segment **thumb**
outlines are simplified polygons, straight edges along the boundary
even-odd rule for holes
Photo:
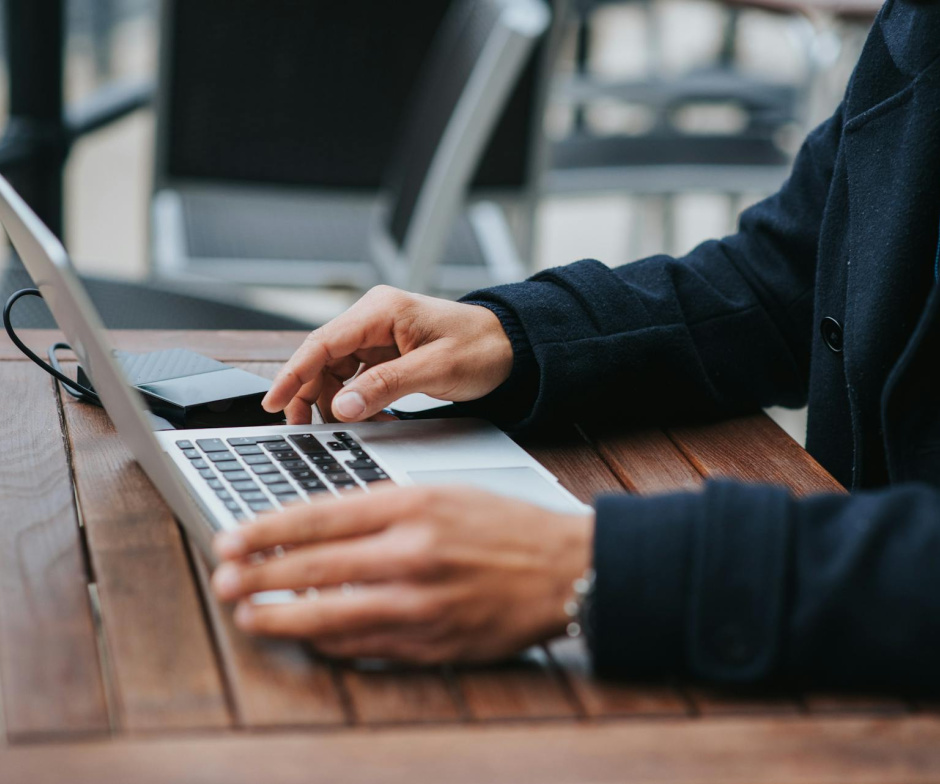
[[[423,346],[403,356],[374,366],[364,371],[334,398],[332,408],[334,415],[342,421],[358,421],[369,418],[400,398],[416,392],[422,392],[433,395],[442,393],[447,390],[444,365],[435,357],[436,351],[430,346]]]

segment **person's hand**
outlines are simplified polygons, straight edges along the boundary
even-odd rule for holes
[[[492,391],[510,376],[513,360],[512,347],[497,317],[485,307],[456,303],[380,286],[371,290],[344,314],[311,333],[279,373],[262,404],[268,412],[284,411],[289,424],[310,424],[314,403],[326,419],[348,422],[367,420],[401,397],[416,391],[453,402],[477,399]],[[358,377],[344,388],[343,383],[357,373],[361,363],[364,368]]]
[[[563,610],[575,580],[590,566],[594,515],[562,514],[467,487],[386,488],[373,493],[300,505],[217,536],[214,549],[223,561],[213,575],[214,593],[223,601],[239,601],[234,617],[238,627],[251,634],[307,638],[320,653],[337,658],[383,658],[422,664],[495,660],[563,632],[569,619]],[[316,597],[278,604],[252,603],[250,594],[270,590],[306,591],[316,587]],[[286,549],[281,557],[255,558],[280,545]]]

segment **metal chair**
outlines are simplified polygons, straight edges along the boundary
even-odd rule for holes
[[[519,182],[534,210],[533,172],[538,168],[543,57],[526,69],[530,54],[549,26],[551,15],[542,0],[453,0],[440,23],[405,112],[396,124],[382,113],[387,97],[379,95],[379,112],[360,104],[372,98],[368,85],[344,83],[341,62],[335,63],[337,86],[315,84],[309,103],[280,107],[269,128],[248,128],[244,150],[267,150],[269,161],[234,155],[242,128],[219,132],[215,152],[192,141],[216,124],[182,83],[186,75],[170,70],[171,52],[194,47],[189,27],[197,22],[198,0],[165,0],[157,164],[152,215],[154,271],[159,277],[259,285],[351,285],[361,289],[382,281],[419,290],[453,292],[521,277],[526,271],[502,211],[493,200],[464,209],[473,180],[499,195],[502,182],[519,192]],[[389,49],[390,42],[413,58],[409,39],[388,42],[381,20],[403,16],[423,30],[445,4],[435,0],[406,5],[379,3],[354,55],[374,64],[374,80],[389,85],[388,73],[410,72]],[[258,34],[263,54],[286,35],[283,59],[287,83],[309,64],[291,58],[297,32],[281,29],[305,20],[309,26],[336,24],[334,4],[302,3],[304,19],[278,18],[277,9],[264,8],[272,19]],[[288,118],[307,124],[323,91],[347,111],[317,117],[309,138],[298,140]],[[226,79],[259,67],[247,51],[246,64]],[[349,138],[333,138],[330,124],[349,129]],[[381,57],[366,51],[372,43],[386,47]],[[354,56],[347,45],[334,59]],[[379,189],[372,188],[377,167],[381,172]],[[240,182],[218,176],[235,171]],[[288,88],[275,84],[271,88],[279,94]],[[248,102],[240,110],[259,111]],[[360,141],[379,138],[378,146]],[[499,147],[499,136],[512,142]]]

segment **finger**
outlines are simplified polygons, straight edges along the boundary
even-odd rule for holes
[[[321,588],[351,583],[373,582],[398,579],[407,575],[410,567],[404,558],[396,558],[383,536],[369,537],[296,548],[277,558],[268,559],[260,563],[226,561],[213,573],[212,584],[217,597],[224,601],[232,601],[258,592],[276,590],[304,590],[312,587]]]
[[[283,410],[288,424],[310,424],[313,420],[313,408],[318,398],[323,381],[321,377],[304,385]]]
[[[370,367],[338,394],[333,401],[332,411],[339,421],[353,422],[363,420],[375,415],[400,398],[416,392],[422,392],[437,397],[446,396],[452,387],[449,371],[449,364],[443,358],[444,353],[439,345],[424,345],[396,359]]]
[[[234,616],[237,626],[249,634],[292,637],[313,637],[337,635],[341,632],[348,634],[365,633],[393,625],[417,625],[423,623],[421,605],[416,600],[419,594],[414,589],[384,584],[380,586],[360,586],[350,593],[339,591],[324,592],[316,599],[302,599],[281,604],[256,604],[244,599],[239,603]]]
[[[367,535],[378,531],[405,515],[417,512],[418,502],[416,488],[381,487],[376,485],[369,493],[338,498],[318,499],[311,503],[294,506],[279,512],[263,516],[255,521],[215,536],[214,547],[217,555],[223,560],[235,560],[253,553],[266,551],[278,546],[306,544],[347,537]]]
[[[277,375],[270,390],[262,402],[263,407],[270,412],[281,411],[303,385],[315,379],[324,369],[330,361],[348,356],[360,349],[372,348],[390,342],[395,318],[401,313],[400,306],[406,295],[388,287],[376,287],[343,314],[322,327],[310,333],[298,349]]]

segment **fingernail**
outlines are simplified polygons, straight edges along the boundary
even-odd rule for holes
[[[337,414],[348,419],[353,419],[362,415],[365,410],[365,401],[359,392],[351,391],[338,396],[334,402],[334,409]]]
[[[212,579],[213,586],[216,593],[220,598],[225,599],[231,598],[237,595],[239,590],[240,580],[239,569],[233,564],[227,563],[220,566],[215,572]]]
[[[250,626],[253,618],[253,609],[249,602],[241,602],[237,607],[234,614],[235,623],[240,627]]]
[[[246,551],[246,545],[243,537],[237,532],[225,532],[217,535],[214,540],[213,546],[217,555],[223,559],[232,559],[242,556]]]

